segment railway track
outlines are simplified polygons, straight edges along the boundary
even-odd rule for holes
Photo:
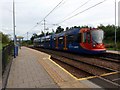
[[[84,71],[84,73],[87,77],[92,76],[98,76],[96,77],[107,82],[108,83],[112,84],[112,85],[114,88],[119,87],[120,87],[120,85],[117,83],[109,79],[102,76],[101,74],[105,73],[109,73],[113,71],[105,68],[96,68],[96,67],[89,65],[91,66],[87,65],[86,65],[80,62],[79,63],[75,61],[72,60],[72,62],[70,62],[70,59],[57,56],[52,56],[51,59],[57,63],[60,64],[56,61],[60,61],[58,62],[63,63],[67,64],[67,65],[72,67],[73,68],[77,69],[77,73],[78,72],[80,72],[80,74],[82,74]],[[93,69],[90,70],[91,67]],[[86,67],[88,68],[83,68]],[[79,71],[81,71],[83,72],[81,72]],[[94,70],[93,68],[94,67]]]
[[[86,63],[76,60],[71,59],[69,58],[58,56],[53,56],[52,54],[52,58],[55,59],[56,59],[67,64],[77,68],[81,70],[85,71],[93,75],[98,76],[102,74],[113,72],[115,72],[109,69],[98,66],[97,66],[90,64]]]
[[[61,61],[53,57],[51,57],[52,60],[61,66],[68,71],[73,75],[78,78],[82,78],[91,76],[95,76],[94,75],[87,72],[79,69],[76,67],[74,67],[74,66],[67,63]]]
[[[84,56],[86,55],[82,56],[84,55],[78,55],[64,52],[58,51],[60,52],[52,50],[44,49],[38,48],[40,49],[36,48],[35,49],[51,54],[49,55],[56,55],[64,57],[71,59],[80,61],[86,63],[98,66],[102,67],[107,68],[114,71],[120,71],[119,64],[118,62],[104,59],[100,57],[96,57],[92,56],[93,57],[89,56]]]
[[[115,62],[120,63],[120,54],[107,53],[105,53],[100,56],[99,57],[99,58],[113,62]]]
[[[94,57],[88,57],[77,55],[72,54],[63,52],[61,52],[50,50],[34,48],[35,49],[39,50],[43,52],[47,53],[51,55],[51,59],[55,62],[57,63],[64,68],[68,70],[67,71],[71,72],[72,74],[78,78],[82,78],[92,76],[96,76],[96,77],[105,81],[113,85],[113,87],[120,87],[120,85],[117,83],[109,79],[105,78],[102,76],[101,75],[108,73],[115,72],[119,73],[120,69],[119,66],[119,62],[115,59],[116,60],[115,62],[113,58],[113,60],[107,60],[100,57],[95,58],[97,57],[92,58]]]

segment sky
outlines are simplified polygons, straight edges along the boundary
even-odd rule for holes
[[[27,31],[30,39],[33,33],[40,33],[44,30],[43,21],[37,25],[37,23],[44,19],[47,14],[57,5],[62,1],[62,2],[51,14],[47,16],[45,20],[46,26],[45,26],[48,30],[44,31],[46,32],[48,31],[51,32],[53,28],[55,30],[58,26],[62,26],[63,28],[75,26],[81,26],[86,25],[94,27],[98,27],[96,26],[102,24],[104,25],[113,24],[115,23],[115,0],[107,0],[103,3],[82,13],[81,13],[74,17],[63,22],[62,21],[68,18],[77,13],[81,12],[86,9],[104,0],[62,0],[64,1],[60,0],[14,0],[15,2],[15,10],[16,28],[16,32],[15,32],[17,36],[23,36],[25,40],[27,36]],[[10,34],[12,39],[13,35],[13,11],[13,0],[0,0],[0,31],[1,31],[6,34]],[[118,24],[118,3],[120,0],[116,0],[117,4],[117,26]],[[83,4],[88,1],[88,3],[84,5],[83,5]],[[33,26],[38,25],[35,27]],[[80,7],[82,5],[84,6]],[[78,8],[79,7],[81,8]],[[63,23],[60,23],[61,22]]]

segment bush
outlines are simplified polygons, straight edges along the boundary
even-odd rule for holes
[[[120,50],[120,42],[118,42],[117,45],[117,49]]]

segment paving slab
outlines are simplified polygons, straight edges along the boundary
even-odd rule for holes
[[[109,53],[120,54],[120,51],[110,50],[105,51]]]
[[[7,88],[46,88],[44,87],[49,88],[47,87],[52,88],[57,88],[59,87],[49,75],[43,67],[38,61],[38,59],[39,57],[39,60],[43,60],[43,55],[39,53],[39,55],[37,55],[30,49],[25,47],[21,47],[23,48],[19,51],[19,53],[18,57],[13,60],[10,72],[9,77],[8,76]]]

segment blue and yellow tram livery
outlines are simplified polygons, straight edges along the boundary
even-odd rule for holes
[[[91,29],[92,28],[72,28],[72,29],[62,32],[62,33],[50,35],[42,37],[36,38],[34,40],[34,46],[36,47],[40,47],[52,49],[57,50],[62,50],[72,52],[83,54],[97,54],[104,53],[106,50],[105,45],[103,43],[104,34],[103,30],[95,28]]]

